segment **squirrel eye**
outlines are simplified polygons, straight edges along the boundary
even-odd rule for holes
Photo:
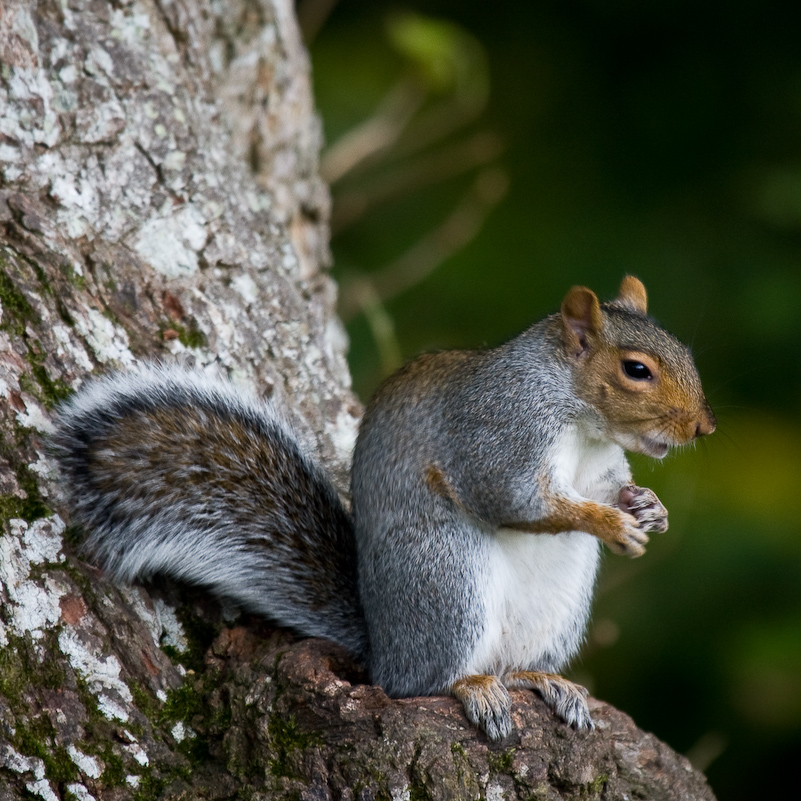
[[[624,360],[622,363],[623,369],[626,375],[635,380],[650,380],[653,376],[651,370],[644,364],[640,362],[632,360]]]

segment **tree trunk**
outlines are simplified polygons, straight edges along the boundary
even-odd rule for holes
[[[469,726],[455,701],[443,698],[391,701],[334,647],[321,641],[298,642],[252,618],[232,624],[233,614],[185,587],[116,588],[75,553],[79,534],[70,530],[46,440],[53,408],[91,372],[127,366],[142,358],[180,359],[249,382],[281,404],[343,489],[360,407],[350,393],[342,329],[333,313],[335,289],[326,274],[328,198],[316,170],[321,131],[311,101],[308,63],[289,0],[5,0],[0,11],[0,384],[0,516],[0,799],[377,798],[712,798],[702,778],[689,764],[613,709],[596,703],[597,732],[579,735],[560,725],[530,693],[514,693],[517,733],[502,745],[490,745]]]

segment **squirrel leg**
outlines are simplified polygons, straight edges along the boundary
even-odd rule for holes
[[[549,495],[547,499],[549,510],[547,514],[538,519],[527,521],[504,522],[503,527],[533,533],[547,533],[554,534],[566,531],[583,531],[597,537],[607,544],[613,552],[633,557],[642,556],[649,538],[646,532],[642,529],[636,516],[627,509],[615,507],[584,499],[576,500],[557,495]]]
[[[451,686],[451,693],[462,702],[467,718],[485,732],[490,740],[501,740],[513,730],[510,709],[510,700],[507,690],[498,678],[492,675],[469,675],[458,680]]]
[[[588,694],[586,689],[558,675],[537,671],[514,671],[503,675],[502,680],[505,686],[512,689],[522,688],[536,691],[557,716],[577,730],[594,730],[594,724],[590,715],[586,700]]]

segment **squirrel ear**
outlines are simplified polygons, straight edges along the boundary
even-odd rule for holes
[[[647,312],[647,292],[642,282],[637,277],[630,275],[626,275],[621,284],[618,297],[614,302],[620,305],[625,306],[636,312],[645,315]]]
[[[588,337],[601,332],[603,325],[602,314],[597,296],[590,289],[580,286],[574,286],[567,294],[562,302],[561,311],[563,334],[563,341],[569,353],[575,356],[580,356],[589,350]]]

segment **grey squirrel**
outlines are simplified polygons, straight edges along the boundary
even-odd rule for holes
[[[602,540],[616,553],[641,556],[650,533],[667,530],[667,513],[653,491],[634,486],[624,449],[663,458],[669,449],[713,432],[715,423],[689,350],[646,315],[647,295],[640,280],[627,275],[615,300],[604,304],[586,287],[572,287],[560,309],[499,348],[425,354],[399,370],[378,389],[361,422],[352,468],[352,512],[345,509],[325,472],[308,456],[275,410],[225,382],[175,367],[151,366],[90,381],[61,409],[53,442],[71,499],[74,520],[88,530],[87,550],[114,578],[127,581],[161,572],[208,588],[303,634],[333,639],[366,662],[372,680],[394,697],[450,693],[462,700],[467,716],[496,741],[512,731],[508,688],[535,689],[560,718],[580,730],[593,728],[584,689],[556,674],[579,650],[586,629]]]

